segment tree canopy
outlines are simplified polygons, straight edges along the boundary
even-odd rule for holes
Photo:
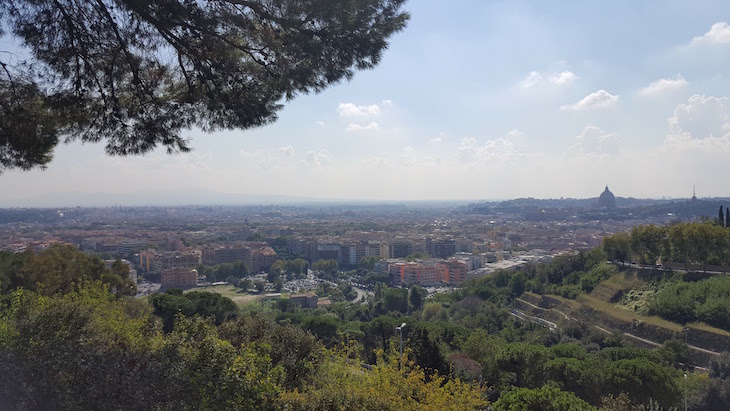
[[[30,57],[27,61],[5,49],[0,60],[0,169],[44,167],[52,158],[52,149],[61,141],[105,142],[108,155],[142,154],[162,145],[169,152],[189,152],[189,144],[181,135],[181,130],[196,126],[205,131],[254,128],[274,121],[283,100],[290,100],[300,93],[320,92],[330,85],[352,77],[356,70],[368,69],[377,65],[391,35],[403,29],[410,15],[401,10],[405,0],[149,0],[39,1],[35,0],[8,0],[0,2],[0,35],[13,34]]]

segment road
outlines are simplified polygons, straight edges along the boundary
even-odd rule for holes
[[[546,326],[551,330],[555,330],[558,328],[556,324],[552,322],[545,320],[541,318],[528,315],[518,310],[514,309],[510,309],[510,314],[523,320],[532,322],[540,324]]]
[[[650,265],[643,265],[639,263],[622,263],[618,261],[609,261],[609,263],[613,264],[620,267],[628,267],[646,270],[650,270],[672,272],[677,272],[681,273],[694,272],[710,274],[721,275],[729,275],[730,272],[715,271],[707,270],[687,270],[683,268],[667,268],[662,266]]]
[[[373,293],[353,286],[353,291],[354,289],[357,293],[357,298],[354,300],[357,302],[362,301],[361,304],[366,304],[367,298],[369,295],[373,295]]]

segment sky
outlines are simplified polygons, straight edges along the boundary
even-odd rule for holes
[[[597,197],[607,184],[616,196],[644,198],[688,198],[695,184],[698,197],[730,196],[730,99],[730,1],[663,1],[564,2],[459,0],[455,1],[410,0],[405,6],[412,16],[407,28],[394,36],[377,69],[357,73],[351,81],[335,85],[320,94],[302,95],[285,104],[276,123],[257,129],[207,133],[192,129],[182,134],[191,140],[192,153],[170,156],[159,150],[140,157],[107,157],[102,144],[60,144],[47,170],[9,171],[0,175],[0,206],[57,205],[97,205],[108,202],[132,204],[175,203],[205,204],[249,198],[257,200],[291,198],[361,201],[451,200],[491,200],[517,198]]]

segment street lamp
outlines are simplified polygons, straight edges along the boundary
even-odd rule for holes
[[[403,328],[407,326],[405,322],[398,327],[396,327],[396,330],[399,331],[400,335],[400,369],[402,370],[403,350]]]
[[[687,411],[687,374],[685,371],[684,376],[685,381],[684,398],[684,407],[685,411]]]

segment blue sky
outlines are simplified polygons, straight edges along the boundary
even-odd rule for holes
[[[405,31],[396,35],[377,69],[358,73],[352,81],[334,86],[320,94],[300,96],[285,105],[276,123],[259,129],[206,134],[193,129],[183,134],[192,139],[193,154],[169,156],[160,150],[138,158],[106,158],[102,145],[67,145],[57,148],[54,160],[45,171],[7,172],[0,176],[1,206],[24,205],[55,192],[67,199],[86,193],[112,193],[164,203],[166,191],[190,191],[191,203],[216,202],[214,192],[258,196],[280,195],[341,200],[500,199],[529,196],[546,198],[598,196],[607,183],[617,196],[652,197],[688,197],[695,183],[699,196],[730,196],[730,186],[726,184],[730,146],[730,6],[727,1],[616,1],[612,2],[452,1],[411,0],[406,7],[413,17]],[[208,194],[203,198],[194,194],[197,189]]]

